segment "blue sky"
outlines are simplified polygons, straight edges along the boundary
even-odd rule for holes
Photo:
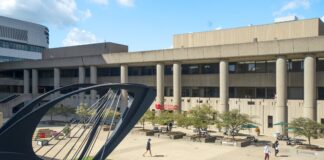
[[[50,31],[50,47],[58,47],[99,42],[114,42],[128,45],[131,52],[132,51],[150,50],[168,48],[172,48],[172,38],[174,34],[212,30],[260,24],[272,23],[276,17],[281,17],[291,15],[297,15],[300,19],[311,18],[320,18],[324,19],[324,0],[248,0],[228,0],[224,1],[218,0],[0,0],[0,15],[6,16],[39,23],[49,27]]]

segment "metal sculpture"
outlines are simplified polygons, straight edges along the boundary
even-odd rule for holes
[[[113,117],[115,117],[116,110],[120,100],[121,94],[121,90],[126,90],[133,98],[131,103],[128,107],[127,105],[112,134],[108,136],[106,141],[104,144],[93,157],[94,160],[104,160],[116,147],[134,126],[149,107],[153,101],[156,95],[155,90],[144,85],[136,84],[102,84],[98,85],[88,84],[76,84],[53,90],[39,97],[27,104],[0,128],[0,159],[17,160],[36,160],[45,159],[45,157],[40,157],[36,155],[32,145],[32,138],[35,130],[38,124],[47,111],[58,103],[67,98],[80,93],[92,90],[101,91],[109,91],[98,100],[96,107],[92,107],[95,113],[87,123],[90,123],[92,128],[88,131],[82,144],[74,155],[72,159],[77,159],[81,160],[87,157],[91,152],[100,131],[99,126],[103,124],[104,119],[108,109],[111,110],[112,106],[115,106],[115,112]],[[41,101],[53,94],[68,90],[73,90],[43,104],[40,104]],[[69,158],[72,150],[76,143],[76,142],[63,158],[65,159]]]

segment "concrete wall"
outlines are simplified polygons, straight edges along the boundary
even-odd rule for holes
[[[287,22],[275,23],[271,24],[251,26],[229,29],[216,30],[212,31],[203,32],[199,32],[184,34],[175,35],[173,39],[173,47],[175,48],[194,47],[203,46],[222,45],[226,44],[247,43],[257,41],[261,42],[264,41],[280,40],[287,39],[299,38],[308,37],[312,37],[320,35],[319,32],[319,27],[320,19],[307,19],[305,20],[293,21]]]
[[[109,42],[104,42],[106,43],[100,43],[84,45],[73,46],[56,48],[51,48],[46,50],[43,54],[43,59],[59,58],[68,57],[78,57],[82,56],[99,55],[106,53],[111,53],[128,52],[128,46]]]
[[[229,101],[230,110],[236,109],[240,111],[240,113],[246,114],[250,116],[252,121],[254,121],[259,127],[261,131],[261,134],[272,135],[275,131],[276,133],[275,126],[272,128],[268,128],[268,116],[273,116],[273,123],[275,123],[275,107],[276,103],[274,99],[244,99],[230,98]],[[203,105],[210,105],[213,109],[218,110],[218,106],[219,100],[218,98],[202,98],[198,97],[194,98],[190,97],[182,97],[182,109],[185,111],[191,110],[192,108]],[[303,117],[303,100],[288,100],[287,104],[288,108],[288,122],[291,122],[294,118]],[[317,103],[317,121],[320,122],[324,117],[324,101],[318,100]],[[172,105],[172,97],[165,97],[165,105]],[[153,103],[149,109],[155,109],[155,103]]]

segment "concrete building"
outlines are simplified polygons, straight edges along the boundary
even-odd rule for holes
[[[275,132],[282,132],[281,128],[275,128],[274,123],[281,122],[288,122],[297,117],[308,117],[324,124],[324,24],[319,18],[302,20],[219,30],[204,32],[174,35],[174,49],[134,52],[127,52],[127,46],[121,45],[112,51],[104,50],[94,54],[87,53],[88,51],[76,56],[79,46],[63,54],[68,49],[64,48],[54,49],[49,49],[49,55],[45,56],[42,60],[0,63],[0,91],[7,93],[22,93],[34,95],[61,86],[73,83],[112,83],[119,82],[141,83],[157,88],[157,95],[155,103],[151,105],[151,109],[162,109],[187,111],[194,107],[206,104],[221,112],[235,109],[252,116],[254,121],[260,125],[261,133],[266,134],[271,134]],[[74,96],[64,102],[71,104],[81,98],[87,103],[96,97],[98,93],[91,93],[80,96]]]
[[[44,49],[48,48],[49,42],[49,31],[47,27],[41,25],[19,20],[6,17],[0,16],[0,62],[13,61],[18,61],[28,59],[42,59],[42,53]]]

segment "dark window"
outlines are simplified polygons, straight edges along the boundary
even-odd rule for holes
[[[262,73],[266,72],[266,62],[264,61],[259,61],[261,62],[256,62],[255,65],[255,72]]]
[[[191,89],[187,87],[183,87],[182,90],[182,97],[191,97],[190,90]]]
[[[268,116],[268,128],[273,128],[273,116]]]
[[[263,98],[261,99],[266,98],[266,89],[264,88],[256,88],[256,98]]]
[[[165,67],[165,75],[172,75],[172,65],[168,65],[166,66]]]
[[[318,99],[320,100],[324,100],[324,87],[318,87]]]
[[[155,75],[156,74],[156,70],[155,66],[148,66],[146,67],[142,67],[142,75]]]
[[[235,98],[235,88],[233,87],[229,87],[229,98]]]
[[[274,99],[275,97],[276,89],[274,88],[269,88],[265,89],[267,90],[266,98],[269,99]]]
[[[289,60],[287,66],[288,64],[288,71],[293,72],[302,72],[303,70],[303,61],[301,60]]]
[[[267,61],[266,72],[271,73],[275,73],[276,69],[276,62],[274,61]]]
[[[235,73],[236,72],[236,68],[237,64],[235,63],[229,63],[228,69],[229,67],[229,73]]]
[[[192,93],[191,97],[200,97],[204,95],[200,95],[199,88],[192,88]]]
[[[219,73],[219,64],[202,64],[202,73],[205,74]]]
[[[317,64],[316,69],[317,67],[317,71],[324,71],[324,59],[319,59],[316,64]]]
[[[140,76],[141,74],[141,67],[129,67],[128,70],[128,75],[133,76]]]
[[[204,97],[219,97],[219,88],[217,87],[205,87],[201,89],[205,90],[204,91]]]
[[[78,77],[78,69],[62,69],[60,73],[61,77]]]

